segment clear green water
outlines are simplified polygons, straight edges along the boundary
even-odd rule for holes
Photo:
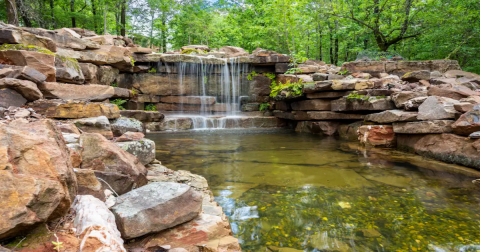
[[[474,172],[466,171],[461,174],[444,172],[456,166],[428,160],[413,155],[385,150],[367,150],[359,148],[354,144],[333,139],[281,131],[250,131],[230,131],[154,134],[148,136],[156,141],[158,159],[169,168],[177,170],[188,170],[206,177],[217,200],[229,217],[234,234],[240,241],[244,251],[428,251],[480,251],[480,190],[470,182],[477,176]]]

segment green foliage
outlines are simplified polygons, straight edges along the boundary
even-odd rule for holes
[[[369,101],[377,99],[382,99],[386,97],[384,96],[371,96],[361,95],[356,92],[353,92],[346,96],[347,101],[348,100],[354,100]]]
[[[291,83],[289,79],[285,84],[273,82],[270,86],[271,90],[270,97],[276,97],[283,91],[287,91],[287,97],[294,96],[301,96],[303,93],[302,89],[303,91],[304,84],[302,79],[301,79],[297,82]]]
[[[116,99],[109,102],[118,106],[117,107],[121,110],[125,110],[125,109],[122,105],[126,103],[127,101],[128,100],[120,99]]]
[[[132,56],[129,56],[131,64],[133,67],[135,65],[135,61]]]
[[[156,68],[152,68],[147,72],[150,73],[156,73],[157,71],[157,69]]]
[[[202,50],[191,48],[189,48],[184,50],[180,53],[183,54],[188,54],[188,55],[192,54],[195,55],[208,53],[207,52]]]
[[[270,105],[269,103],[265,102],[266,103],[261,103],[259,107],[259,111],[265,111],[269,109]]]
[[[145,111],[157,111],[157,109],[155,105],[153,104],[147,104],[145,107]]]
[[[276,77],[275,73],[265,73],[264,75],[270,79],[270,80],[274,81],[274,80]]]
[[[136,96],[137,92],[136,90],[132,88],[131,91],[133,96]]]
[[[349,73],[350,72],[346,69],[342,70],[341,69],[338,73],[338,74],[343,75],[348,75]]]
[[[55,55],[56,54],[47,49],[40,47],[32,45],[14,44],[4,44],[0,46],[0,51],[11,50],[20,50],[33,51],[47,54],[51,55]]]
[[[248,74],[247,79],[247,80],[251,81],[253,78],[254,77],[260,74],[258,73],[257,73],[254,71],[252,71],[252,72]]]
[[[116,83],[112,83],[111,86],[114,87],[118,87],[118,84]]]
[[[303,72],[300,68],[292,68],[288,69],[285,73],[286,74],[299,74]]]

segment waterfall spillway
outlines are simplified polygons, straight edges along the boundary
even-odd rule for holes
[[[190,62],[158,63],[157,69],[162,69],[167,75],[171,86],[172,94],[170,101],[163,111],[169,120],[175,120],[179,118],[190,118],[193,129],[219,129],[228,127],[232,128],[241,117],[241,102],[248,96],[249,88],[249,83],[247,76],[250,70],[250,65],[243,63],[237,58],[218,59],[213,65],[206,57],[197,56],[195,63]],[[175,82],[170,80],[175,78]]]

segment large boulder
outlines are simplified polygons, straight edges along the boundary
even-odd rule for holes
[[[386,147],[393,147],[395,144],[396,138],[395,134],[391,125],[364,125],[358,128],[358,138],[361,143],[367,146]]]
[[[444,88],[433,86],[431,86],[428,90],[428,95],[431,96],[435,96],[446,97],[451,99],[458,100],[474,95],[480,94],[468,88],[463,86],[456,86],[449,88]]]
[[[364,99],[350,99],[345,97],[331,102],[331,111],[371,111],[380,111],[394,109],[395,106],[390,97],[382,98],[373,98],[375,97]]]
[[[21,66],[28,66],[35,69],[46,76],[46,81],[56,81],[55,56],[52,54],[50,54],[33,51],[17,50],[4,50],[0,52],[0,64],[5,64]]]
[[[77,193],[77,182],[69,156],[69,151],[66,146],[59,130],[51,120],[41,120],[29,123],[23,120],[16,120],[0,128],[0,178],[0,201],[2,205],[0,209],[0,239],[8,238],[20,234],[35,225],[53,219],[58,218],[66,214]]]
[[[116,203],[112,209],[116,219],[117,224],[124,239],[129,239],[139,237],[147,234],[161,231],[175,226],[191,220],[198,216],[202,209],[202,196],[188,185],[168,182],[158,182],[149,184],[118,197]]]
[[[456,134],[460,135],[467,136],[477,131],[480,131],[480,105],[474,105],[473,109],[462,115],[460,117],[452,126],[453,132]]]
[[[3,78],[1,79],[0,80],[0,89],[7,88],[11,89],[16,91],[29,101],[33,101],[44,98],[42,93],[38,88],[36,84],[32,82],[27,80],[23,80],[8,78]]]
[[[137,186],[142,186],[146,184],[146,170],[145,168],[136,157],[117,146],[116,144],[111,142],[101,135],[97,133],[83,133],[80,138],[80,144],[83,148],[82,154],[82,161],[81,168],[86,169],[91,169],[100,171],[122,173],[120,174],[129,175],[136,182]]]
[[[116,145],[138,158],[139,161],[144,165],[148,164],[155,160],[155,142],[149,139],[144,138],[137,141],[127,141],[117,142]]]
[[[95,101],[103,101],[110,98],[130,98],[130,91],[126,89],[102,85],[97,85],[93,84],[89,85],[78,85],[68,84],[53,82],[45,82],[37,86],[47,99],[53,99],[74,100]]]
[[[160,122],[164,118],[164,114],[161,113],[156,111],[149,111],[129,110],[123,110],[121,111],[120,112],[121,116],[131,118],[138,120],[142,122]]]
[[[23,30],[43,37],[47,37],[54,41],[58,47],[65,48],[69,48],[75,50],[93,49],[100,48],[98,44],[94,42],[81,39],[76,37],[70,33],[60,33],[56,31],[49,30],[38,28],[23,27]]]
[[[79,63],[80,68],[85,79],[85,83],[88,84],[98,84],[99,82],[97,78],[97,74],[98,70],[99,67],[94,64],[88,63]]]
[[[46,76],[35,69],[28,66],[22,66],[4,65],[0,65],[0,78],[11,78],[31,81],[37,84],[41,84],[45,81],[47,77]]]
[[[111,139],[113,138],[113,134],[110,123],[107,117],[105,116],[98,116],[100,117],[85,118],[79,119],[74,121],[74,123],[78,128],[84,132],[93,133],[98,133],[107,138],[107,139]]]
[[[0,44],[18,44],[35,46],[42,47],[49,50],[53,52],[57,52],[57,47],[55,43],[49,38],[36,35],[25,31],[12,29],[0,29]]]
[[[456,100],[444,97],[430,96],[419,106],[418,110],[419,110],[417,118],[420,120],[432,120],[451,119],[455,118],[456,111],[453,106],[457,103],[460,103]]]
[[[427,157],[436,159],[445,162],[457,164],[478,169],[480,169],[480,139],[473,140],[453,134],[431,134],[429,135],[421,135],[417,136],[405,135],[398,135],[397,140],[397,146],[401,149],[413,151],[418,154]]]
[[[104,202],[90,195],[84,195],[76,197],[72,210],[76,213],[73,225],[75,231],[75,235],[81,240],[80,251],[109,251],[126,252],[121,235],[117,228],[115,221],[115,217],[105,204]]]
[[[403,91],[401,92],[397,92],[391,95],[391,97],[394,102],[396,107],[399,108],[404,108],[406,102],[407,102],[412,99],[419,97],[425,97],[427,96],[427,92],[423,91],[416,92],[412,91]]]
[[[453,120],[433,120],[429,121],[407,122],[393,123],[393,132],[400,134],[433,134],[448,133],[452,132],[452,128]]]
[[[7,88],[0,88],[0,107],[7,108],[11,106],[16,107],[20,107],[26,104],[27,100],[20,94],[14,90]],[[4,115],[0,115],[0,119],[2,116]]]
[[[225,53],[227,57],[234,57],[247,56],[250,54],[244,49],[239,47],[229,46],[225,46],[219,49],[219,51]]]
[[[83,74],[82,70],[77,60],[76,59],[59,56],[55,57],[56,76],[56,80],[58,81],[77,84],[82,84],[85,82],[85,78]]]
[[[145,124],[146,129],[150,131],[155,131],[176,130],[186,130],[191,129],[194,127],[193,123],[192,118],[186,117],[173,117],[169,118],[165,118],[163,121],[159,122],[149,122]]]
[[[29,107],[33,108],[37,113],[42,114],[49,118],[67,119],[88,118],[90,117],[105,116],[110,119],[114,119],[120,117],[120,110],[116,105],[107,103],[99,103],[80,101],[66,101],[56,99],[58,100],[38,100],[32,103],[28,103]]]
[[[426,70],[420,70],[422,71],[417,71],[409,72],[405,74],[402,76],[402,80],[414,83],[414,82],[418,82],[421,80],[430,80],[430,71]]]
[[[145,132],[144,127],[142,122],[133,118],[121,117],[117,119],[116,119],[111,122],[111,125],[114,136],[120,136],[126,133],[127,132]]]

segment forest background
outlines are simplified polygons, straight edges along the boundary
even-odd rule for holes
[[[217,48],[227,45],[241,47],[251,52],[258,47],[304,58],[315,59],[338,65],[344,62],[356,60],[358,57],[384,54],[388,57],[399,55],[408,60],[453,59],[457,60],[465,71],[480,73],[480,0],[4,0],[0,5],[0,20],[22,26],[55,29],[66,27],[77,27],[92,30],[99,34],[125,35],[133,39],[135,43],[164,52],[178,49],[187,44],[204,44],[212,48]]]

